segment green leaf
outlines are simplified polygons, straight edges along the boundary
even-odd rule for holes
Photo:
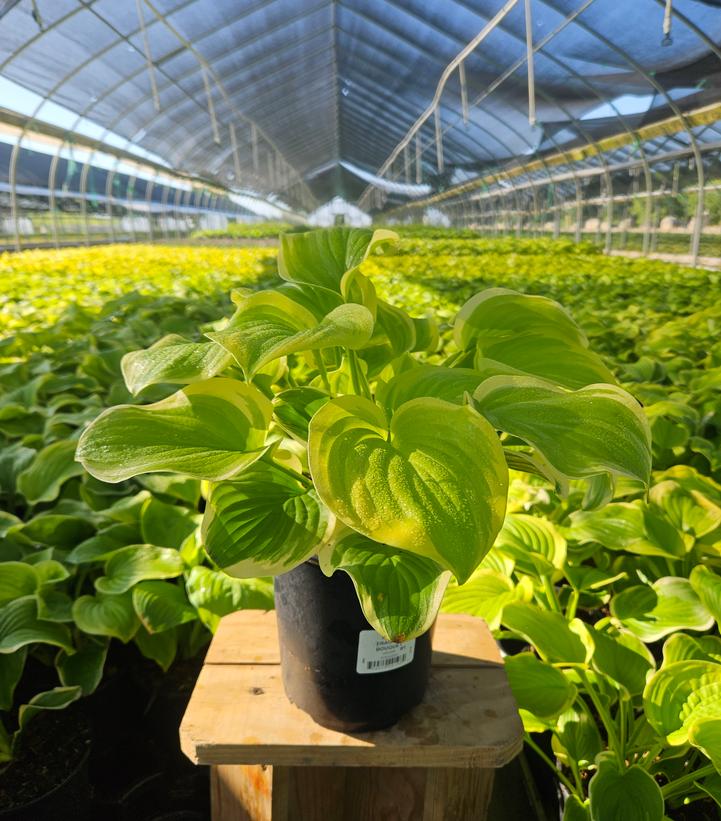
[[[160,383],[167,384],[188,384],[209,379],[224,370],[231,363],[231,357],[223,348],[213,342],[194,343],[176,334],[170,334],[163,337],[147,349],[132,351],[124,355],[121,361],[122,374],[128,389],[135,396],[147,386]]]
[[[494,547],[513,559],[516,567],[530,575],[552,575],[554,571],[562,568],[566,559],[566,542],[549,520],[524,514],[508,514]]]
[[[63,649],[59,652],[55,662],[61,683],[65,686],[79,686],[84,696],[92,694],[101,681],[108,649],[108,642],[98,643],[96,639],[87,642],[73,654],[69,655]]]
[[[303,484],[274,465],[260,462],[245,471],[237,480],[218,483],[211,487],[202,526],[202,538],[206,551],[216,565],[231,576],[246,577],[273,575],[288,571],[305,560],[316,551],[323,540],[330,523],[328,511],[318,498],[314,489]]]
[[[176,577],[183,573],[184,565],[182,558],[177,550],[149,545],[133,545],[116,550],[105,563],[105,575],[95,580],[95,586],[99,593],[110,594],[120,594],[128,590],[139,581],[150,579],[162,579]]]
[[[717,718],[706,718],[691,726],[689,730],[689,740],[693,746],[700,750],[709,758],[718,771],[721,772],[721,719]]]
[[[652,776],[639,766],[622,767],[613,752],[601,753],[597,760],[597,770],[589,784],[590,808],[591,821],[661,821],[664,817],[664,801],[660,788]]]
[[[37,613],[37,603],[34,596],[27,596],[11,601],[0,608],[0,653],[14,653],[29,644],[38,643],[53,645],[73,653],[73,648],[70,631],[62,624],[39,619]]]
[[[661,517],[640,499],[632,502],[614,502],[598,510],[588,511],[576,511],[571,514],[571,526],[567,532],[570,537],[582,543],[597,542],[612,550],[624,550],[638,555],[659,556],[675,559],[685,555],[687,548],[680,534],[666,519]]]
[[[453,368],[431,365],[421,365],[400,373],[379,389],[378,398],[386,409],[393,411],[409,400],[425,397],[432,397],[456,404],[463,404],[466,392],[472,394],[484,379],[481,373],[469,368]]]
[[[673,633],[665,642],[663,646],[663,662],[665,666],[677,661],[692,659],[721,662],[721,638],[717,636],[708,636],[692,637],[682,633]]]
[[[130,545],[139,543],[142,538],[138,527],[134,524],[118,523],[103,529],[94,536],[78,544],[67,556],[67,561],[72,564],[80,564],[101,561],[107,558],[119,548]]]
[[[94,596],[81,596],[73,603],[73,617],[79,629],[84,632],[89,634],[115,637],[126,643],[134,636],[139,626],[139,621],[134,611],[131,593],[116,595],[109,595],[101,594]]]
[[[430,397],[407,402],[394,413],[389,428],[382,410],[371,401],[358,397],[347,396],[330,401],[315,414],[309,428],[309,464],[319,497],[341,521],[375,541],[428,557],[453,572],[461,583],[467,579],[491,547],[504,519],[508,477],[502,446],[491,426],[468,406],[459,407]]]
[[[555,733],[552,742],[553,748],[557,756],[563,760],[570,759],[580,767],[587,768],[594,764],[596,757],[603,749],[603,744],[596,721],[590,717],[585,710],[567,709],[558,719]]]
[[[675,527],[684,534],[688,534],[692,546],[694,539],[699,539],[721,526],[721,506],[715,504],[700,492],[684,488],[680,483],[669,480],[658,483],[651,488],[649,495],[651,501],[661,509]]]
[[[107,482],[118,482],[139,474],[158,471],[172,471],[203,479],[218,480],[232,476],[253,462],[261,455],[272,410],[271,404],[256,387],[230,379],[216,378],[192,385],[159,402],[143,407],[124,405],[106,410],[85,430],[78,444],[77,457],[92,476]]]
[[[0,653],[0,711],[10,711],[14,705],[13,697],[15,689],[23,673],[27,654],[27,648],[23,647],[15,652],[9,653]]]
[[[186,591],[189,599],[203,620],[214,631],[220,617],[242,609],[273,609],[273,583],[267,579],[236,579],[203,566],[197,566],[192,568],[186,579]]]
[[[643,694],[643,701],[646,718],[655,731],[672,745],[681,745],[689,742],[689,732],[697,723],[710,719],[717,719],[721,712],[721,664],[700,660],[684,660],[665,665],[649,680]]]
[[[195,531],[197,524],[192,513],[186,508],[161,502],[154,498],[150,498],[144,503],[140,515],[140,525],[142,541],[147,544],[169,547],[179,549],[186,538]]]
[[[39,693],[32,697],[28,703],[20,706],[18,719],[20,730],[24,730],[32,719],[45,710],[58,710],[66,708],[70,704],[80,698],[82,691],[80,686],[70,686],[66,687],[56,687],[51,690]]]
[[[311,387],[290,388],[275,395],[273,402],[274,415],[279,424],[289,435],[302,442],[306,442],[308,438],[308,427],[311,419],[316,412],[331,399],[327,393]]]
[[[712,614],[718,625],[721,624],[721,577],[703,565],[697,565],[691,572],[689,579],[691,586],[707,610]]]
[[[311,313],[279,292],[260,292],[249,296],[239,308],[226,329],[206,335],[230,353],[241,367],[247,379],[251,379],[265,364],[288,354],[338,346],[354,349],[363,347],[371,337],[374,325],[372,313],[364,306],[356,304],[344,304],[335,308],[318,323]]]
[[[397,236],[394,232],[383,229],[375,230],[335,227],[335,228],[297,233],[288,233],[281,235],[281,246],[278,258],[278,267],[281,278],[288,281],[322,287],[340,293],[343,276],[363,262],[374,247],[381,247],[397,241]]]
[[[49,445],[37,454],[30,465],[17,478],[18,489],[30,504],[53,501],[58,497],[62,485],[69,479],[83,474],[83,467],[75,461],[76,442],[72,440],[63,440]]]
[[[591,821],[589,801],[581,801],[575,794],[571,794],[566,797],[562,821]]]
[[[504,608],[502,623],[510,630],[521,635],[534,646],[543,659],[550,662],[569,662],[586,663],[588,651],[581,639],[569,626],[569,624],[560,613],[549,611],[528,603],[515,602],[508,605]]]
[[[653,655],[637,637],[625,631],[614,635],[596,630],[588,630],[594,644],[592,663],[594,668],[620,684],[632,695],[640,694],[644,689],[648,675],[655,667]]]
[[[506,574],[490,569],[484,569],[482,565],[471,576],[467,582],[459,586],[452,579],[446,589],[442,607],[443,612],[462,613],[482,617],[487,623],[491,630],[497,630],[500,626],[503,610],[506,604],[519,600],[529,601],[532,597],[533,585],[528,577],[522,577],[520,582],[515,586]]]
[[[505,669],[513,695],[519,707],[544,721],[553,721],[572,704],[576,696],[576,688],[560,670],[541,660],[531,653],[524,652],[513,656],[506,656],[504,663]]]
[[[134,640],[142,655],[157,663],[166,673],[176,657],[178,645],[177,631],[171,630],[151,634],[141,626],[135,635]]]
[[[340,569],[351,577],[365,616],[374,629],[390,642],[402,642],[423,634],[430,628],[437,615],[450,574],[430,559],[377,543],[358,533],[350,533],[338,541],[331,549],[320,554],[322,569],[327,576]]]
[[[635,478],[648,484],[651,467],[651,441],[649,428],[640,405],[625,391],[612,385],[593,385],[570,392],[533,378],[497,376],[486,380],[474,393],[475,405],[495,427],[522,439],[539,451],[553,467],[571,478],[592,477],[603,472]]]
[[[36,569],[25,562],[17,561],[0,562],[0,605],[11,600],[34,594],[39,586],[39,581]]]
[[[67,549],[88,538],[95,532],[95,527],[91,520],[79,516],[49,513],[43,513],[34,517],[17,529],[17,533],[32,542]]]
[[[162,581],[142,581],[132,588],[132,598],[134,609],[144,628],[150,633],[159,633],[173,628],[179,625],[197,619],[197,613],[188,601],[183,588],[171,583]]]
[[[508,289],[496,288],[483,291],[473,297],[461,309],[454,324],[454,340],[463,351],[476,345],[476,365],[481,358],[495,360],[531,376],[537,376],[568,388],[578,388],[597,383],[615,383],[613,376],[598,356],[587,348],[587,340],[568,313],[557,303],[544,297],[524,295]]]
[[[706,631],[713,625],[713,617],[696,594],[688,580],[680,577],[664,577],[654,582],[650,588],[646,586],[627,588],[613,598],[610,605],[611,613],[628,629],[645,642],[654,642],[678,630],[689,630]]]

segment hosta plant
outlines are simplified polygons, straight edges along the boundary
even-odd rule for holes
[[[282,236],[277,287],[253,293],[234,292],[235,313],[198,342],[171,333],[149,348],[126,354],[121,365],[128,389],[136,396],[152,385],[182,385],[181,389],[152,404],[127,404],[107,409],[85,429],[76,456],[93,476],[105,482],[119,482],[144,473],[170,471],[206,481],[207,500],[202,527],[204,548],[215,565],[233,576],[249,577],[280,574],[316,555],[325,574],[349,573],[368,621],[389,640],[401,641],[423,633],[433,622],[449,579],[466,582],[491,548],[504,522],[509,466],[542,475],[562,491],[573,478],[587,483],[586,508],[607,502],[618,475],[647,483],[650,471],[650,434],[641,406],[621,388],[568,313],[555,301],[498,287],[480,292],[463,305],[448,333],[443,360],[438,353],[439,330],[431,317],[415,318],[379,297],[363,266],[366,258],[396,240],[392,232],[336,228]]]

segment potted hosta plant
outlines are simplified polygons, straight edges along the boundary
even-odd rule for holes
[[[167,335],[149,349],[128,353],[121,363],[127,386],[135,395],[153,383],[185,386],[158,403],[109,408],[87,427],[78,443],[77,457],[92,476],[114,483],[145,472],[172,471],[206,480],[208,489],[202,531],[205,550],[217,566],[235,577],[275,576],[285,688],[290,698],[326,725],[354,731],[387,726],[422,698],[430,657],[430,632],[450,577],[463,585],[490,549],[504,521],[509,467],[540,474],[562,489],[572,479],[588,481],[587,507],[609,499],[616,475],[647,483],[650,471],[650,432],[639,404],[620,388],[565,309],[551,300],[498,288],[480,292],[462,307],[439,354],[439,333],[431,318],[416,319],[380,298],[362,266],[368,255],[396,241],[393,232],[336,228],[282,236],[277,288],[233,295],[236,313],[197,342]]]

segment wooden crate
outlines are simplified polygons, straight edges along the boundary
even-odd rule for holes
[[[212,766],[211,806],[214,821],[384,821],[480,821],[485,817],[493,782],[493,770],[509,762],[521,750],[523,730],[496,644],[483,620],[469,616],[442,614],[437,621],[430,683],[425,701],[388,730],[351,735],[324,728],[287,700],[282,686],[274,612],[241,611],[225,618],[214,637],[180,728],[181,748],[193,762]]]

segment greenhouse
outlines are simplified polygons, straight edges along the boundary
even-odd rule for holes
[[[243,0],[0,0],[0,761],[0,821],[714,821],[721,812],[721,0]]]

